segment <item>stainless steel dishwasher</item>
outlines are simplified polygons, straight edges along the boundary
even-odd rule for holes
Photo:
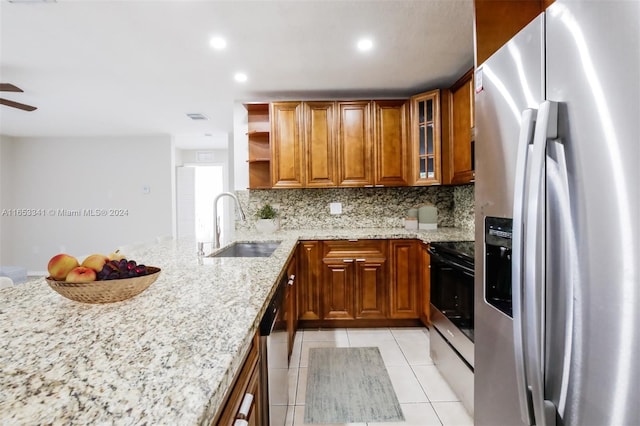
[[[284,426],[288,401],[288,338],[285,315],[286,309],[284,305],[286,288],[288,280],[286,273],[279,281],[278,287],[260,323],[260,362],[263,398],[262,403],[264,419],[269,419],[269,426]]]

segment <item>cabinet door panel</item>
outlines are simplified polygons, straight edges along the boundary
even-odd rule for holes
[[[321,264],[321,242],[317,241],[304,241],[299,244],[297,256],[299,271],[296,281],[298,306],[298,318],[301,320],[319,320],[321,311],[320,306],[321,300],[320,296]]]
[[[369,102],[342,102],[338,104],[339,114],[338,141],[339,186],[354,186],[373,185],[373,180],[371,162],[370,109]]]
[[[391,318],[419,318],[421,307],[420,293],[421,287],[419,271],[420,259],[418,251],[418,245],[416,241],[391,240],[390,245],[390,306],[391,310],[390,315]]]
[[[443,124],[442,147],[442,170],[443,184],[464,184],[474,181],[474,146],[472,129],[474,125],[474,95],[473,70],[468,70],[449,90],[443,91],[443,101],[442,105],[443,113],[442,120]]]
[[[356,261],[356,275],[355,279],[356,287],[356,293],[355,306],[357,318],[370,318],[382,319],[386,317],[385,303],[386,299],[385,294],[384,259],[377,260]]]
[[[375,124],[374,141],[375,167],[375,185],[394,186],[407,186],[407,170],[410,164],[408,160],[407,109],[407,101],[374,101],[374,120]]]
[[[353,302],[354,282],[354,263],[330,259],[324,259],[323,287],[322,287],[324,308],[323,319],[355,319]]]
[[[335,152],[334,141],[335,135],[334,128],[335,102],[304,102],[304,141],[306,164],[305,183],[306,187],[327,187],[336,186],[335,168]]]
[[[302,155],[300,133],[300,114],[301,106],[300,102],[278,102],[271,105],[272,128],[272,172],[272,186],[275,188],[299,188],[303,186],[302,165]]]
[[[441,184],[441,159],[440,155],[441,145],[440,124],[440,90],[435,90],[411,97],[411,127],[412,149],[411,155],[412,171],[411,181],[414,186]]]

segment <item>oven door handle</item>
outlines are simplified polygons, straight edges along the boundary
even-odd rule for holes
[[[428,249],[429,254],[430,253],[432,262],[434,260],[462,272],[467,275],[473,278],[475,276],[474,269],[460,263],[450,258],[441,256],[434,250]],[[433,263],[429,266],[433,265]]]

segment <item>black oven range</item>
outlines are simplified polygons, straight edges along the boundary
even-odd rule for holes
[[[474,241],[462,241],[460,242],[434,242],[430,244],[428,251],[430,255],[430,290],[431,326],[429,331],[431,343],[430,355],[436,366],[470,413],[473,413],[474,328]]]

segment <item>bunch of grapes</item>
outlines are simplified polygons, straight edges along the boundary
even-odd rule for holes
[[[122,260],[112,260],[106,263],[101,271],[97,273],[97,280],[110,280],[138,277],[148,274],[147,267],[141,264],[138,266],[134,260],[120,259]]]

